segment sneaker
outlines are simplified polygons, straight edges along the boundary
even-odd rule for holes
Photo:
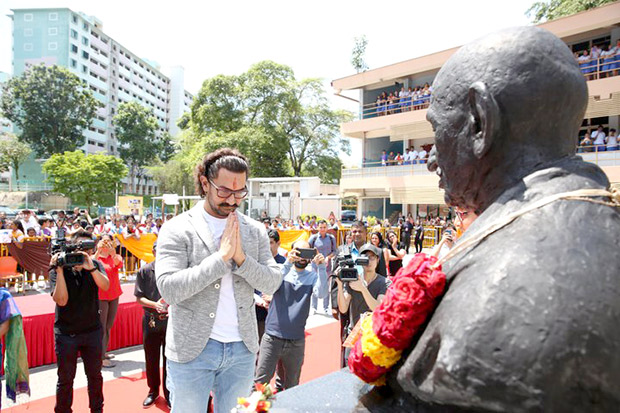
[[[107,368],[112,368],[116,366],[116,363],[111,361],[111,360],[104,359],[102,363],[102,367]]]
[[[114,357],[116,356],[112,353],[107,353],[104,355],[104,359],[109,360],[116,358]]]

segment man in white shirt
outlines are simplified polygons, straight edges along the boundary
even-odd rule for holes
[[[263,224],[236,211],[248,193],[247,184],[249,169],[246,158],[235,150],[223,148],[205,156],[196,169],[196,184],[199,194],[205,198],[190,210],[172,219],[162,227],[158,238],[156,271],[157,287],[170,309],[166,339],[167,381],[171,395],[172,413],[204,413],[207,409],[209,394],[213,390],[215,413],[228,412],[237,404],[237,398],[246,396],[251,387],[258,348],[258,332],[254,304],[254,291],[258,290],[265,294],[273,294],[282,283],[282,274],[272,255],[268,236]]]
[[[39,234],[40,227],[37,219],[35,215],[29,210],[26,209],[22,211],[21,216],[22,214],[21,221],[24,229],[24,233],[27,233],[28,229],[31,228],[35,228],[37,234]]]
[[[419,163],[423,164],[427,162],[426,157],[427,157],[427,153],[425,149],[422,147],[418,154]]]
[[[418,155],[419,155],[417,151],[415,150],[415,146],[412,146],[411,148],[410,155],[410,159],[412,164],[417,164]]]
[[[603,126],[599,125],[596,131],[592,132],[591,137],[593,140],[593,144],[595,147],[597,152],[598,151],[605,151],[605,141],[606,135],[603,129]]]
[[[410,149],[408,148],[405,149],[405,153],[403,156],[404,165],[408,165],[411,163],[410,154]]]

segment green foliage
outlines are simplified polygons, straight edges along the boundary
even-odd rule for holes
[[[527,16],[533,19],[533,23],[537,23],[557,19],[561,17],[567,16],[598,7],[615,1],[617,0],[545,0],[535,2],[526,12]]]
[[[47,181],[53,185],[53,190],[69,196],[74,204],[90,206],[94,203],[105,204],[109,203],[110,195],[114,193],[116,186],[127,173],[127,169],[122,160],[114,156],[101,154],[85,155],[81,150],[62,154],[55,154],[42,165],[43,172],[48,176]]]
[[[291,67],[264,60],[254,65],[246,72],[238,76],[227,76],[221,75],[206,80],[192,105],[190,119],[179,139],[180,152],[173,158],[189,163],[193,167],[208,152],[226,146],[238,149],[250,159],[252,176],[287,176],[293,174],[297,176],[319,174],[330,182],[340,177],[340,162],[334,160],[341,152],[350,153],[349,143],[339,136],[339,123],[352,117],[350,113],[330,110],[320,79],[296,80]]]
[[[184,186],[185,188],[186,194],[194,194],[194,184],[192,175],[192,171],[188,163],[181,159],[173,158],[164,164],[160,162],[156,165],[151,166],[147,168],[153,178],[158,184],[159,189],[161,193],[171,193],[182,194]]]
[[[353,67],[356,71],[358,73],[368,70],[368,66],[364,58],[368,41],[365,35],[354,38],[354,46],[352,50],[351,59],[351,63]]]
[[[136,178],[141,178],[144,174],[143,167],[154,162],[157,157],[161,155],[164,145],[163,140],[157,136],[156,132],[158,127],[156,119],[151,109],[145,107],[134,101],[119,104],[116,114],[113,119],[116,137],[120,144],[118,150],[121,157],[129,166],[130,170],[131,191],[135,192]]]
[[[39,157],[49,157],[51,154],[74,150],[84,143],[83,130],[89,126],[100,104],[79,78],[64,68],[56,66],[47,67],[42,64],[30,68],[20,76],[11,79],[5,84],[0,105],[3,116],[13,122],[22,132],[18,139],[29,144]]]
[[[23,142],[20,142],[14,134],[10,133],[3,133],[0,138],[0,171],[4,172],[13,168],[16,178],[17,190],[19,190],[19,167],[28,157],[31,154],[32,150],[28,144]]]

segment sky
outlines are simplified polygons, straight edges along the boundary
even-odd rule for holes
[[[503,28],[531,24],[525,13],[535,0],[439,0],[423,2],[411,1],[322,0],[306,1],[276,0],[257,1],[117,0],[98,1],[0,0],[0,70],[11,74],[12,21],[8,16],[13,8],[47,8],[64,7],[96,17],[103,23],[103,31],[137,55],[157,62],[163,66],[183,66],[185,70],[185,89],[196,94],[204,80],[219,74],[233,75],[243,73],[253,64],[262,60],[271,60],[292,67],[297,78],[322,78],[333,108],[356,111],[356,104],[335,95],[330,85],[331,80],[354,74],[350,59],[355,37],[365,35],[368,40],[365,59],[370,69],[376,68],[462,45],[486,34]],[[356,164],[361,157],[360,140],[352,140],[352,155],[343,157],[345,164]]]

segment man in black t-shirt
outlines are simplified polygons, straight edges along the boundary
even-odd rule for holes
[[[153,405],[159,396],[159,389],[161,384],[168,407],[170,407],[170,397],[166,384],[167,372],[165,352],[167,323],[168,319],[168,307],[157,288],[155,273],[155,260],[145,266],[141,267],[137,274],[134,293],[138,303],[144,307],[143,328],[143,343],[145,354],[146,375],[149,392],[143,403],[143,407],[147,408]],[[163,359],[163,377],[160,381],[160,354]],[[153,255],[156,255],[156,242],[153,246]]]
[[[80,252],[84,257],[84,264],[71,267],[57,265],[59,253],[51,257],[49,273],[53,299],[56,304],[54,329],[58,379],[57,383],[55,413],[71,412],[73,397],[73,383],[76,371],[78,352],[81,356],[88,382],[89,405],[91,413],[103,412],[103,381],[101,373],[102,361],[102,331],[99,314],[98,289],[107,290],[110,284],[102,264],[90,258],[89,251]],[[81,228],[72,236],[72,242],[92,240],[91,235]]]

